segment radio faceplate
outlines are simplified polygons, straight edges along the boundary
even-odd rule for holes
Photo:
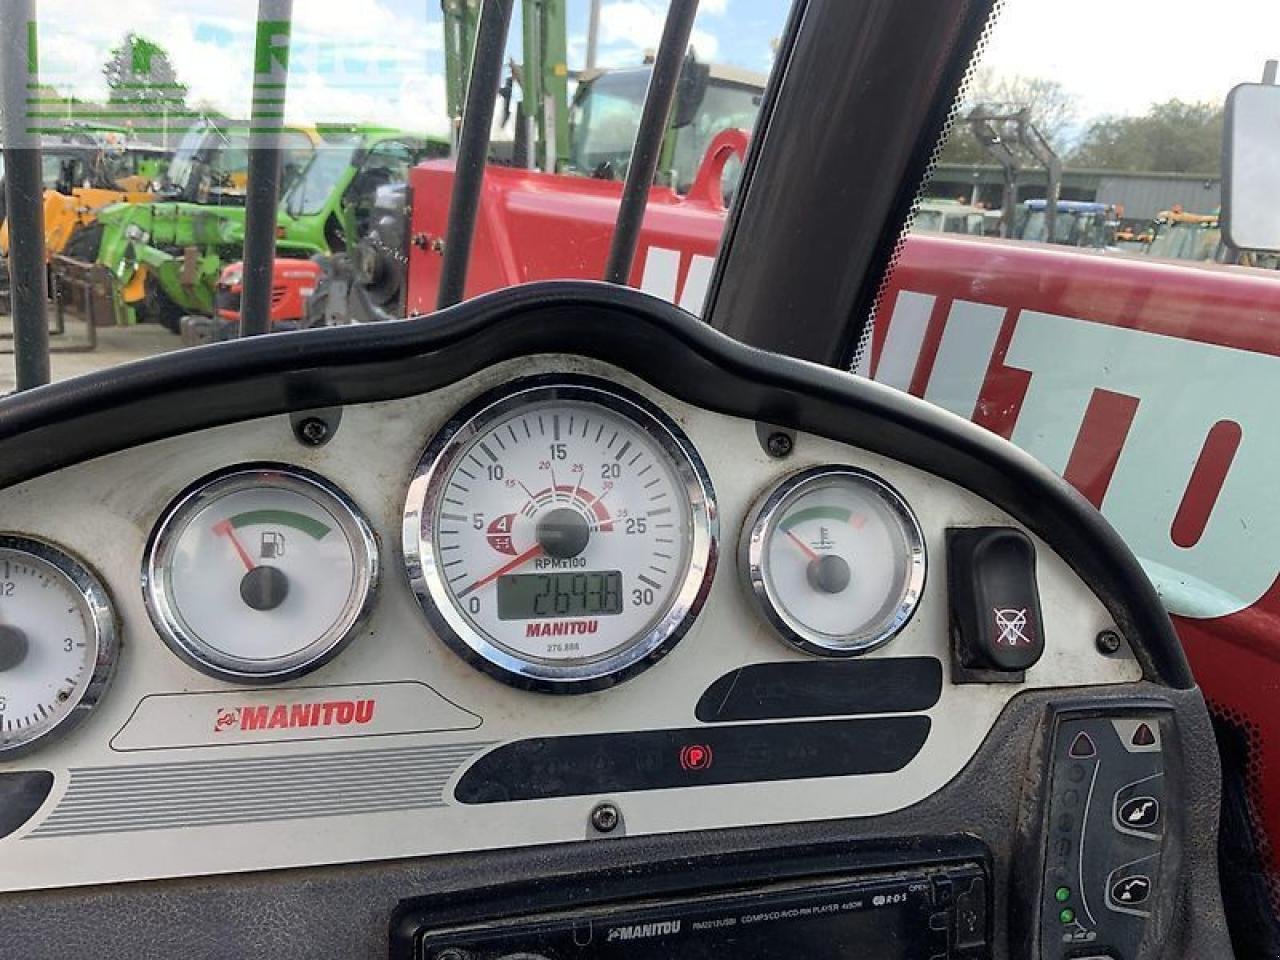
[[[611,960],[624,956],[629,959],[708,960],[729,956],[749,960],[788,956],[827,960],[857,955],[872,960],[926,960],[989,957],[989,873],[985,849],[969,840],[917,844],[951,852],[953,858],[922,862],[889,847],[873,852],[845,846],[840,857],[832,849],[803,851],[766,862],[755,856],[656,865],[638,878],[631,874],[622,900],[611,897],[619,877],[602,874],[575,877],[570,885],[558,886],[555,904],[536,889],[506,887],[468,893],[465,906],[434,898],[402,904],[392,928],[392,957],[401,960]],[[849,863],[864,865],[852,872]]]

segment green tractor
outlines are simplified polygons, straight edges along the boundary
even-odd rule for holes
[[[99,217],[104,229],[97,257],[115,276],[119,311],[126,323],[141,320],[158,322],[177,333],[184,315],[213,315],[218,282],[225,266],[242,256],[245,217],[243,184],[225,176],[227,161],[247,157],[247,137],[230,138],[222,131],[223,144],[216,154],[222,173],[210,175],[211,163],[199,161],[198,149],[191,176],[179,165],[181,200],[148,205],[147,209],[109,208]],[[407,178],[408,168],[423,158],[447,154],[449,145],[380,128],[332,125],[319,128],[312,139],[303,131],[291,131],[292,139],[286,141],[283,198],[278,214],[277,236],[280,255],[305,258],[346,248],[347,238],[359,236],[373,207],[373,198],[378,186]],[[307,140],[305,150],[295,143],[299,137]]]

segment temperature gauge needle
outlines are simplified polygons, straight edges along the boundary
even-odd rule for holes
[[[457,597],[462,598],[515,569],[544,552],[544,548],[540,543],[535,545],[459,593]]]
[[[252,572],[256,566],[254,562],[239,540],[230,521],[224,520],[214,525],[212,529],[215,535],[224,536],[229,540],[247,571]]]
[[[805,555],[809,560],[814,561],[819,560],[819,555],[812,549],[791,530],[786,530],[786,534],[791,540]]]

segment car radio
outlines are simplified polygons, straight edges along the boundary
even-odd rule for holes
[[[613,902],[590,902],[593,896],[608,896],[608,876],[574,877],[555,885],[568,908],[538,907],[520,892],[497,890],[467,897],[473,911],[469,919],[453,923],[447,899],[426,898],[403,905],[392,928],[392,956],[409,960],[606,960],[625,957],[641,960],[761,960],[802,956],[808,960],[930,960],[989,957],[989,882],[984,857],[925,863],[879,858],[869,870],[850,869],[849,864],[868,861],[849,856],[842,871],[830,870],[835,860],[809,861],[812,872],[801,875],[806,859],[783,854],[785,868],[762,861],[734,867],[723,858],[711,864],[650,874],[642,879],[648,893]],[[523,911],[512,915],[490,915],[514,904]]]

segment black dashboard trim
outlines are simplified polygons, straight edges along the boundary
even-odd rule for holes
[[[0,840],[23,828],[43,805],[52,791],[55,781],[53,773],[45,770],[33,770],[0,773]]]
[[[628,288],[581,281],[559,281],[508,288],[407,322],[276,334],[217,344],[147,359],[25,392],[0,401],[0,488],[131,446],[221,424],[308,409],[393,399],[449,385],[496,363],[536,354],[574,354],[618,365],[683,401],[718,412],[820,434],[900,461],[966,487],[1007,511],[1052,545],[1099,596],[1131,643],[1147,678],[1178,689],[1193,687],[1189,665],[1155,590],[1123,540],[1086,499],[1031,456],[975,425],[899,391],[846,373],[746,347],[724,336],[676,307]]]
[[[925,711],[938,704],[945,681],[941,661],[935,657],[913,656],[861,659],[767,662],[744,665],[720,676],[704,691],[695,708],[695,718],[704,724]]]
[[[903,716],[774,723],[759,723],[529,738],[505,744],[479,758],[463,773],[453,793],[463,804],[485,804],[733,784],[812,779],[894,773],[906,767],[923,749],[932,725],[928,715]]]

